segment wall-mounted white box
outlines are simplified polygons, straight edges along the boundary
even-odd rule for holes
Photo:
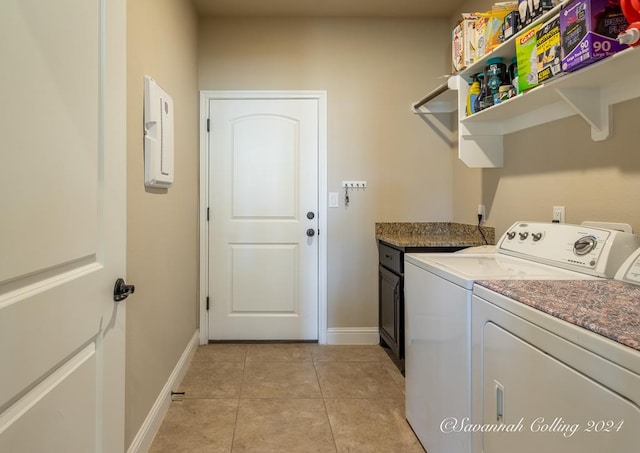
[[[149,76],[144,76],[145,85],[144,96],[144,146],[145,186],[157,188],[167,188],[171,186],[174,180],[174,114],[172,98]]]

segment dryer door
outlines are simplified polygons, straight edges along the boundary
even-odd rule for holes
[[[627,453],[635,450],[640,443],[640,409],[631,389],[640,388],[640,377],[622,368],[518,318],[512,317],[521,324],[530,326],[527,341],[504,329],[513,330],[511,325],[500,326],[490,321],[482,324],[482,354],[481,365],[482,422],[476,422],[496,427],[503,426],[505,431],[483,433],[483,453],[529,453],[552,452],[574,453],[597,452]],[[561,346],[575,348],[573,356],[583,364],[585,356],[600,376],[605,368],[608,381],[614,382],[619,390],[621,382],[631,391],[624,395],[610,389],[613,385],[593,379],[551,355],[554,349],[542,350],[535,345],[541,334],[554,337]]]

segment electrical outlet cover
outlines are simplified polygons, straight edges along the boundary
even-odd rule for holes
[[[563,206],[553,206],[553,212],[552,221],[558,223],[565,223],[565,207]]]

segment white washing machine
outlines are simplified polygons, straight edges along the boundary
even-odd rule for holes
[[[594,323],[580,327],[482,286],[475,286],[472,304],[472,333],[474,361],[472,365],[473,425],[487,428],[473,433],[473,453],[537,453],[541,452],[582,453],[629,453],[639,451],[640,441],[640,352],[638,348],[638,327],[617,338],[625,345],[586,329],[596,329],[602,321],[597,315],[585,312],[583,322]],[[592,283],[578,282],[545,285],[551,293],[546,298],[572,305],[564,314],[572,313],[578,307],[593,305],[597,307],[606,306],[607,331],[618,334],[617,325],[627,324],[625,317],[634,316],[629,324],[633,326],[638,319],[640,290],[614,281]],[[626,261],[615,278],[640,286],[640,249]]]
[[[571,280],[612,277],[625,259],[640,246],[638,238],[634,235],[611,230],[573,225],[532,222],[516,222],[503,236],[498,243],[495,252],[476,254],[405,254],[405,352],[406,418],[428,453],[467,453],[472,451],[472,435],[463,425],[470,422],[472,414],[471,361],[471,311],[473,283],[478,280],[521,279]]]

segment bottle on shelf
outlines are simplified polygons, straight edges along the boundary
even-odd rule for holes
[[[485,77],[482,73],[480,73],[473,76],[473,80],[468,92],[466,110],[467,117],[476,112],[476,103],[477,99],[481,92],[481,85],[479,76]]]
[[[493,97],[492,105],[500,103],[499,94],[499,87],[503,85],[507,84],[506,66],[503,62],[503,58],[498,57],[487,59],[487,64],[485,68],[485,76],[488,89]]]
[[[480,111],[487,107],[486,103],[488,98],[487,93],[487,85],[485,79],[485,74],[483,73],[476,75],[480,85],[480,91],[475,100],[473,112],[475,113]]]

